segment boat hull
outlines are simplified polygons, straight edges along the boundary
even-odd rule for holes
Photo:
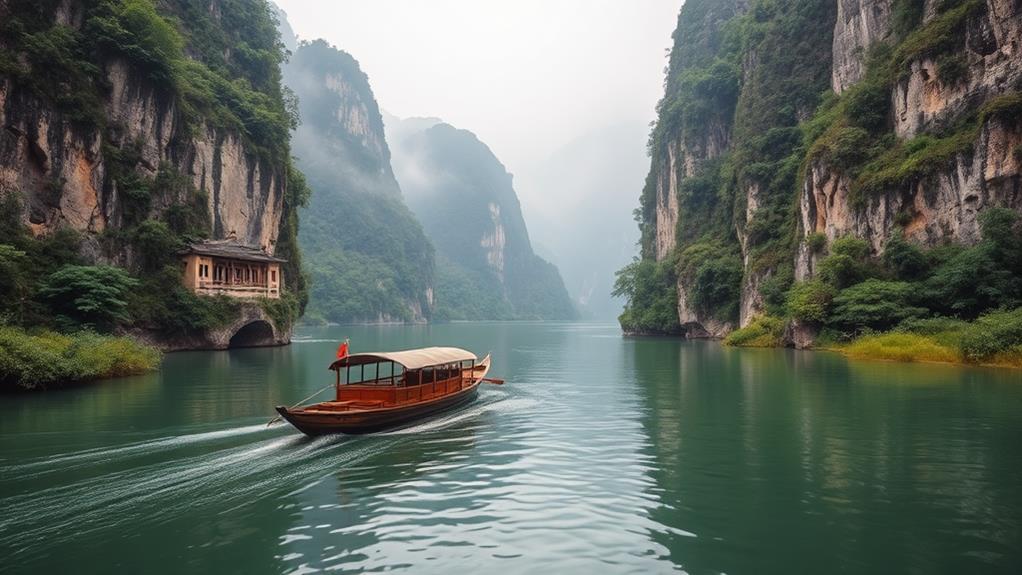
[[[310,436],[318,436],[332,434],[365,434],[404,426],[473,401],[477,396],[479,381],[474,384],[458,392],[428,401],[371,410],[328,413],[307,413],[300,410],[291,410],[283,406],[275,407],[278,414],[301,432]]]

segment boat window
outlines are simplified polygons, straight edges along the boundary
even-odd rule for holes
[[[379,385],[384,386],[405,385],[406,373],[401,365],[388,361],[363,364],[341,368],[345,371],[344,381],[349,385]]]

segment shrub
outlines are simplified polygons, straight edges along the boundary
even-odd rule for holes
[[[724,321],[737,319],[743,271],[742,262],[737,252],[722,246],[722,242],[709,239],[704,239],[690,245],[677,257],[676,276],[685,289],[693,307],[702,313]]]
[[[0,390],[26,390],[56,386],[102,378],[124,376],[152,371],[158,367],[162,355],[156,349],[122,337],[102,336],[89,332],[64,335],[53,332],[28,333],[21,329],[10,327],[0,327]]]
[[[785,322],[779,318],[763,315],[755,318],[745,327],[734,331],[725,338],[724,343],[731,346],[750,347],[778,347],[782,344]]]
[[[670,259],[660,262],[643,259],[636,260],[616,273],[617,279],[612,293],[616,297],[626,297],[628,301],[623,312],[619,317],[619,321],[624,331],[646,333],[679,333],[680,327],[677,306],[677,282],[673,264]]]
[[[898,279],[911,280],[919,278],[928,271],[929,265],[926,256],[920,248],[913,244],[906,241],[900,231],[896,231],[888,241],[885,247],[882,259],[883,263]]]
[[[922,20],[925,4],[924,0],[895,0],[892,7],[892,27],[895,33],[899,37],[903,37],[916,28]]]
[[[903,143],[896,143],[864,166],[851,184],[852,200],[861,204],[867,197],[878,196],[898,190],[947,167],[957,155],[970,152],[977,136],[977,124],[970,123],[953,133],[944,137],[939,137],[923,134]]]
[[[832,135],[829,143],[830,153],[830,164],[846,173],[852,170],[856,165],[860,165],[867,158],[873,138],[866,129],[849,127],[839,129]]]
[[[138,281],[127,274],[124,270],[109,266],[87,266],[67,265],[49,276],[39,295],[47,301],[53,310],[84,326],[96,326],[108,328],[118,321],[127,320],[127,295],[130,290],[138,285]]]
[[[135,228],[133,235],[132,242],[140,257],[142,269],[150,272],[161,269],[162,267],[176,263],[178,253],[184,246],[184,242],[175,234],[171,230],[167,224],[161,221],[149,219],[143,222]]]
[[[1008,311],[998,311],[982,316],[967,327],[961,338],[961,350],[967,361],[982,362],[990,359],[1000,353],[1012,351],[1022,344],[1022,307]]]
[[[184,288],[181,284],[179,268],[174,265],[168,265],[160,271],[148,276],[140,289],[132,290],[129,297],[130,322],[132,326],[159,330],[170,335],[187,335],[206,330],[223,326],[236,318],[240,308],[240,302],[236,299],[226,296],[199,296]]]
[[[818,279],[814,279],[806,282],[798,283],[790,290],[787,300],[787,309],[791,317],[800,321],[815,324],[823,323],[827,316],[832,301],[836,291],[832,286]]]
[[[806,237],[806,242],[811,252],[818,254],[823,252],[826,247],[827,242],[827,238],[825,234],[821,232],[813,232]]]
[[[741,260],[735,256],[728,256],[720,259],[714,259],[703,262],[696,271],[695,276],[688,289],[692,304],[695,308],[716,318],[724,320],[733,319],[738,316],[743,268]]]
[[[987,209],[980,214],[979,218],[983,239],[991,244],[992,256],[1002,263],[1002,267],[1017,273],[1022,273],[1022,232],[1019,228],[1020,217],[1018,213],[1006,208],[995,207]]]
[[[830,250],[830,254],[845,255],[857,261],[861,261],[867,258],[870,253],[870,247],[866,240],[850,236],[847,236],[837,239],[833,242]]]
[[[964,57],[960,54],[956,53],[954,54],[944,54],[938,57],[936,64],[938,76],[941,82],[948,86],[955,86],[966,80],[968,75],[968,66]]]
[[[26,294],[26,281],[22,270],[25,260],[26,253],[8,244],[0,244],[0,296],[4,301],[14,303],[19,302]]]
[[[975,317],[985,310],[1002,306],[1018,305],[1020,278],[1009,271],[1002,269],[994,257],[990,245],[985,242],[967,249],[962,250],[940,265],[926,282],[926,294],[932,308],[968,318]]]
[[[866,82],[858,90],[850,91],[847,99],[846,117],[865,132],[876,133],[883,130],[886,126],[887,118],[890,105],[890,94],[888,86],[880,82]],[[860,135],[853,135],[850,143],[853,142],[864,143],[865,139]]]
[[[286,330],[293,326],[299,316],[298,302],[296,296],[290,293],[285,293],[279,299],[260,298],[259,303],[264,312],[272,319],[275,328],[279,330]]]
[[[865,335],[858,338],[848,345],[839,349],[850,357],[873,359],[882,359],[900,361],[927,361],[950,362],[960,361],[960,355],[954,348],[938,343],[930,337],[921,335],[908,333],[892,332],[892,333]]]
[[[868,268],[869,244],[864,240],[848,236],[835,240],[830,247],[830,254],[821,261],[819,267],[819,275],[826,282],[838,288],[842,288],[860,282],[868,276]]]
[[[923,26],[912,31],[898,47],[893,59],[894,70],[898,72],[905,70],[910,62],[925,57],[937,57],[951,51],[965,39],[961,32],[970,18],[983,12],[988,8],[983,0],[968,0],[932,19]],[[900,0],[900,1],[921,4],[920,0]]]
[[[912,305],[918,288],[908,282],[894,282],[875,279],[870,279],[840,291],[834,298],[832,311],[827,320],[829,325],[846,333],[860,333],[866,329],[879,330],[888,329],[907,319],[925,316],[927,310]]]
[[[785,315],[787,296],[794,282],[794,270],[789,262],[778,266],[760,285],[760,291],[767,315],[780,316]]]

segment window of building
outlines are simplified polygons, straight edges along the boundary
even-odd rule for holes
[[[272,282],[276,282],[277,280],[276,274],[276,270],[271,270],[270,275],[271,280]]]

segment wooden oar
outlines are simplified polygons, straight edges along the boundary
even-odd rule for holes
[[[323,392],[324,391],[333,387],[336,384],[329,384],[329,385],[319,390],[313,394],[306,398],[301,400],[289,408],[289,410],[295,408]],[[266,427],[268,427],[274,423],[281,420],[282,418],[279,414],[267,423]]]
[[[504,379],[494,378],[483,378],[482,381],[485,382],[497,385],[502,385],[506,382],[505,381]]]

